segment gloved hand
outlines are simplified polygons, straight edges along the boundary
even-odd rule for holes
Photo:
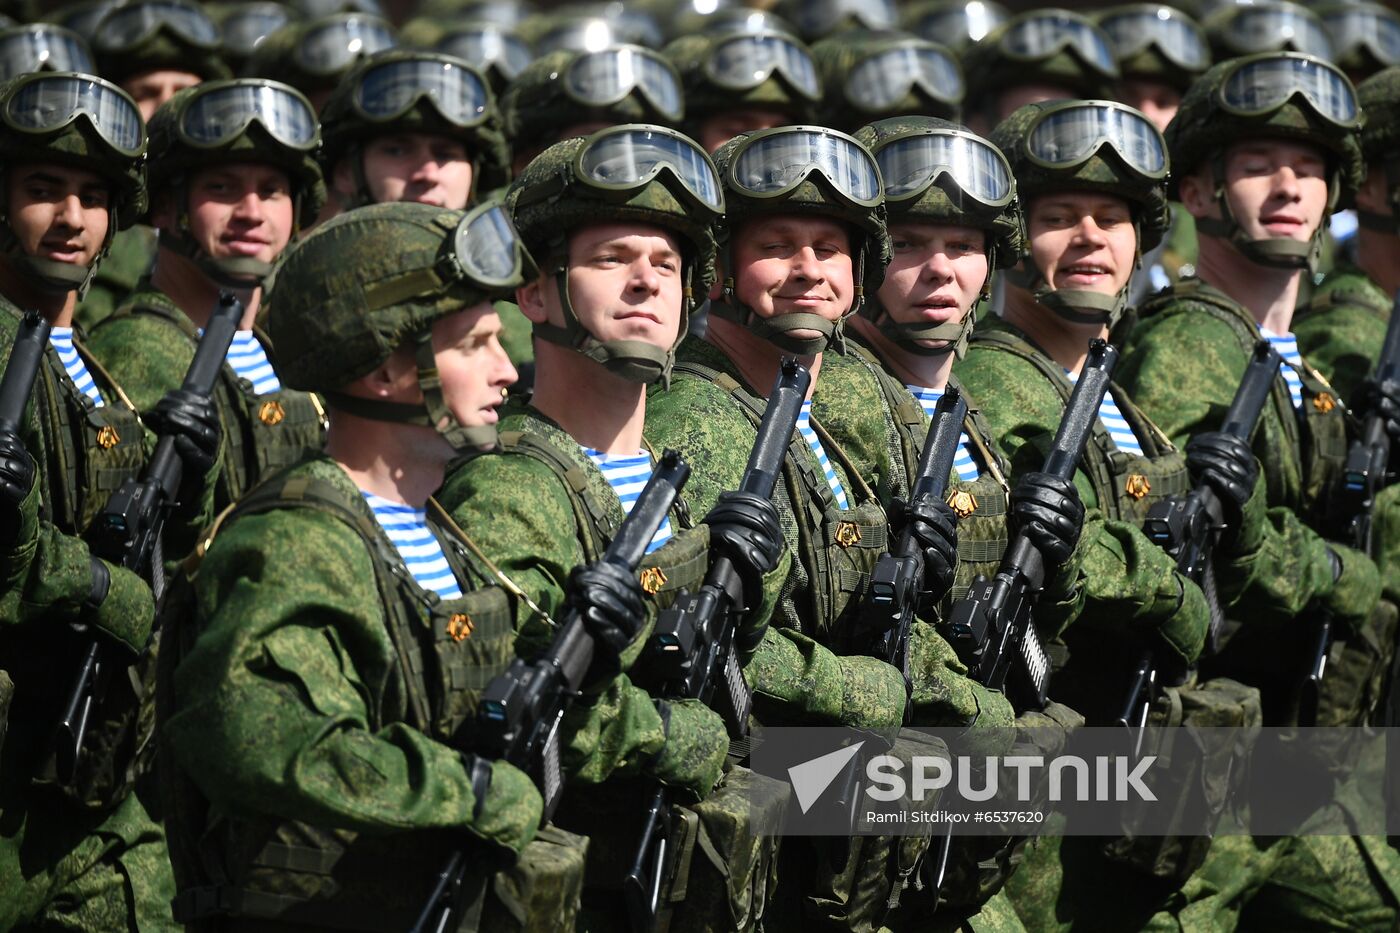
[[[957,567],[957,553],[958,541],[956,513],[943,502],[926,498],[909,504],[901,499],[894,499],[891,505],[890,514],[892,530],[897,539],[907,529],[924,556],[924,569],[923,590],[933,600],[941,599],[953,586]]]
[[[461,753],[474,800],[470,826],[466,827],[472,834],[501,849],[499,854],[512,863],[516,855],[534,838],[542,817],[543,800],[534,783],[526,774],[504,760],[487,760],[470,753]]]
[[[704,519],[710,530],[710,542],[713,550],[731,561],[742,582],[745,608],[751,608],[760,604],[763,598],[763,576],[776,567],[781,556],[784,541],[777,511],[771,501],[755,494],[739,491],[730,491],[719,495],[717,502]]]
[[[1362,384],[1356,406],[1358,411],[1367,415],[1375,414],[1383,419],[1386,432],[1392,443],[1400,443],[1400,382],[1393,380],[1377,381],[1373,378],[1367,378]]]
[[[212,469],[218,454],[220,438],[220,423],[212,400],[200,397],[183,389],[177,389],[166,394],[147,417],[147,421],[158,434],[175,436],[176,449],[184,466],[187,480],[201,479]]]
[[[1044,710],[1037,711],[1029,710],[1017,716],[1015,723],[1017,736],[1016,743],[1021,746],[1031,746],[1047,757],[1054,757],[1062,752],[1069,734],[1086,723],[1086,719],[1081,714],[1065,705],[1050,700]]]
[[[138,576],[125,568],[112,565],[90,554],[91,583],[79,622],[84,624],[91,623],[95,629],[119,645],[132,656],[139,656],[146,648],[150,640],[154,617],[154,598],[148,585]]]
[[[590,565],[576,567],[570,576],[567,604],[581,615],[584,626],[596,643],[595,655],[586,682],[592,684],[615,675],[621,670],[620,656],[633,644],[643,627],[644,613],[642,590],[638,579],[624,567],[601,560]]]
[[[729,735],[720,716],[697,699],[656,700],[656,708],[662,720],[666,738],[665,743],[646,766],[647,773],[692,801],[704,799],[720,781],[729,747]]]
[[[22,521],[23,504],[33,490],[35,474],[35,464],[21,440],[15,433],[0,431],[0,546],[8,547],[16,541]]]
[[[1193,480],[1198,483],[1205,483],[1216,493],[1225,509],[1224,520],[1237,528],[1258,477],[1259,466],[1249,446],[1245,441],[1223,432],[1206,432],[1192,437],[1186,447],[1187,466]]]
[[[1084,519],[1084,506],[1073,483],[1039,471],[1024,474],[1011,493],[1011,511],[1018,530],[1024,531],[1043,556],[1048,566],[1057,567],[1069,560],[1077,545]]]

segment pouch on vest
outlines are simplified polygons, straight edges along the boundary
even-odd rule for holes
[[[496,872],[491,881],[491,892],[503,907],[503,911],[492,910],[489,903],[482,919],[481,929],[490,933],[552,933],[575,928],[580,906],[589,842],[588,838],[570,833],[553,825],[545,825],[525,848],[512,868]]]

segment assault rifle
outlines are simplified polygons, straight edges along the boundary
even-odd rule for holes
[[[0,433],[18,437],[25,410],[48,342],[50,323],[37,312],[32,310],[25,312],[18,328],[0,386]]]
[[[506,671],[493,679],[483,691],[477,717],[476,746],[486,757],[505,760],[529,773],[540,790],[544,804],[542,823],[551,820],[564,786],[559,757],[559,728],[565,712],[579,692],[595,655],[595,644],[579,615],[571,611],[564,619],[550,647],[535,660],[513,659]],[[690,468],[676,451],[667,450],[601,559],[625,568],[634,575],[651,542],[689,476]],[[447,931],[466,874],[467,861],[462,851],[455,852],[440,871],[436,885],[410,932]]]
[[[1043,587],[1047,569],[1042,555],[1023,530],[1010,542],[994,578],[976,577],[965,598],[954,604],[948,623],[944,627],[945,636],[975,679],[990,688],[1004,691],[1018,709],[1044,709],[1050,671],[1048,660],[1035,632],[1032,610]],[[1118,350],[1101,339],[1094,339],[1041,471],[1070,482],[1086,442],[1099,415],[1099,408],[1118,357]]]
[[[660,696],[699,699],[717,709],[734,739],[747,735],[752,696],[743,676],[734,643],[739,613],[744,607],[741,580],[728,558],[715,555],[699,592],[681,594],[673,605],[659,615],[647,660],[660,682]],[[784,360],[764,413],[739,489],[771,500],[810,382],[810,373],[793,358]],[[642,835],[622,886],[631,927],[640,933],[654,928],[671,832],[671,795],[667,788],[658,784],[648,805]]]
[[[871,576],[870,587],[863,611],[865,625],[876,636],[870,654],[898,668],[903,674],[907,690],[912,694],[912,683],[908,666],[908,647],[912,625],[919,606],[924,572],[924,556],[909,530],[905,530],[893,548],[881,556]],[[968,405],[956,387],[948,386],[936,406],[919,459],[909,503],[943,500],[956,456]],[[912,711],[907,703],[906,716]]]
[[[95,518],[87,534],[91,554],[151,581],[152,591],[158,602],[165,589],[162,536],[166,520],[175,507],[184,472],[174,436],[162,434],[139,479],[128,479],[108,500],[102,511]],[[92,710],[105,691],[108,667],[101,642],[94,636],[88,643],[58,724],[54,750],[58,778],[67,784],[74,780]],[[221,292],[180,388],[206,399],[212,393],[245,307],[231,292]]]
[[[1176,561],[1178,573],[1199,585],[1205,595],[1209,613],[1209,626],[1205,651],[1212,655],[1219,649],[1224,619],[1217,588],[1213,563],[1214,551],[1224,527],[1223,506],[1215,492],[1203,482],[1183,496],[1174,496],[1154,504],[1144,523],[1144,533]],[[1221,431],[1248,443],[1271,393],[1282,358],[1267,340],[1258,341],[1221,427]],[[1118,723],[1141,734],[1160,675],[1154,650],[1145,650],[1135,671]]]
[[[1365,416],[1361,437],[1351,443],[1345,465],[1339,505],[1344,516],[1348,517],[1347,530],[1354,547],[1368,554],[1372,553],[1372,512],[1375,496],[1390,480],[1391,443],[1386,431],[1384,420],[1378,413]],[[1373,378],[1378,383],[1400,381],[1400,293],[1397,292]]]

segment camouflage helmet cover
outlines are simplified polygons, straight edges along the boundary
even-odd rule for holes
[[[812,51],[825,91],[822,122],[849,132],[873,120],[900,115],[923,115],[956,119],[965,91],[962,73],[955,54],[945,46],[910,34],[892,30],[885,31],[851,30],[813,44]],[[911,84],[906,95],[886,107],[871,109],[866,102],[851,98],[849,80],[855,68],[873,55],[895,49],[930,50],[946,59],[953,80],[938,89],[946,99],[935,98],[916,84]]]
[[[1039,17],[1051,17],[1093,31],[1111,49],[1109,40],[1096,25],[1082,15],[1065,9],[1041,8],[1020,14],[997,26],[980,41],[965,52],[962,61],[967,87],[985,101],[987,95],[1024,84],[1042,84],[1065,88],[1083,98],[1106,98],[1112,96],[1118,76],[1115,64],[1105,70],[1088,60],[1071,44],[1062,45],[1050,54],[1035,58],[1011,57],[1002,49],[1002,41],[1008,33],[1028,20]]]
[[[997,268],[1015,265],[1023,249],[1024,227],[1019,201],[1015,198],[1004,207],[990,208],[971,198],[965,198],[946,173],[916,198],[899,201],[885,201],[889,224],[905,221],[949,224],[974,227],[987,231],[991,238],[989,244]],[[913,135],[950,131],[966,133],[966,128],[954,122],[932,117],[904,116],[884,119],[867,125],[855,132],[854,137],[877,155],[882,148],[897,139]]]
[[[341,80],[363,57],[393,46],[399,39],[388,23],[376,16],[364,13],[338,13],[316,19],[292,22],[262,39],[253,51],[245,66],[245,75],[272,79],[290,85],[310,97],[335,88]],[[313,72],[305,66],[301,52],[304,43],[321,30],[331,27],[347,29],[359,34],[356,40],[363,42],[366,36],[386,37],[389,45],[381,46],[372,41],[360,54],[344,54],[344,65],[324,73]]]
[[[95,26],[91,43],[98,69],[104,78],[120,84],[141,73],[158,70],[172,70],[196,74],[204,80],[218,80],[232,77],[232,72],[221,56],[222,45],[217,28],[200,6],[187,0],[137,0],[130,3],[119,4],[106,12]],[[196,44],[168,25],[161,24],[135,45],[115,44],[105,32],[108,22],[119,16],[128,16],[133,8],[150,5],[152,17],[159,17],[161,7],[183,7],[182,14],[208,22],[208,27],[214,37],[212,43],[207,45]]]
[[[1027,149],[1027,136],[1043,114],[1065,103],[1060,101],[1045,101],[1022,106],[995,128],[988,139],[1006,155],[1014,174],[1021,203],[1028,207],[1031,200],[1042,194],[1058,191],[1088,191],[1112,195],[1123,199],[1133,206],[1139,232],[1139,249],[1145,253],[1159,243],[1170,225],[1170,213],[1164,181],[1148,179],[1127,165],[1111,146],[1099,146],[1085,159],[1066,169],[1051,168],[1032,160]]]
[[[1374,75],[1357,86],[1358,100],[1367,118],[1361,132],[1360,146],[1365,159],[1370,164],[1400,157],[1400,66],[1393,66]]]
[[[289,249],[269,295],[269,333],[273,342],[279,375],[291,387],[305,391],[333,391],[371,372],[399,348],[412,343],[439,319],[490,300],[507,297],[515,286],[489,288],[446,271],[444,265],[463,212],[410,202],[366,206],[331,219]]]
[[[469,159],[474,162],[476,173],[473,184],[477,190],[493,190],[507,184],[511,153],[501,126],[499,111],[488,81],[477,70],[461,59],[442,53],[391,48],[363,61],[341,81],[321,111],[322,138],[321,163],[328,172],[354,147],[369,139],[396,133],[424,133],[460,140],[467,146]],[[454,66],[478,76],[485,92],[485,108],[478,123],[471,126],[462,126],[445,118],[428,94],[422,94],[403,114],[384,120],[371,120],[356,107],[355,98],[361,78],[371,69],[387,63],[409,61],[435,63]]]
[[[251,123],[240,133],[217,147],[194,147],[184,140],[178,127],[186,108],[198,96],[227,87],[272,85],[299,98],[310,110],[310,105],[293,87],[258,78],[208,82],[180,91],[158,109],[149,124],[149,188],[155,193],[181,181],[190,171],[214,164],[245,163],[272,165],[287,172],[298,207],[297,224],[304,228],[312,226],[326,200],[326,190],[314,146],[308,150],[295,149],[277,140],[258,122]]]
[[[1169,85],[1184,93],[1193,81],[1209,67],[1211,61],[1209,43],[1200,25],[1177,6],[1158,3],[1133,3],[1097,11],[1095,21],[1102,27],[1115,18],[1129,14],[1147,14],[1175,22],[1180,29],[1194,33],[1199,42],[1199,50],[1203,58],[1199,66],[1189,65],[1177,58],[1166,54],[1157,41],[1152,41],[1134,52],[1123,54],[1117,41],[1114,42],[1119,70],[1124,79],[1145,79],[1159,81]]]
[[[819,101],[811,100],[791,83],[781,70],[775,68],[765,80],[753,87],[742,90],[720,86],[710,76],[706,66],[715,49],[728,40],[744,36],[772,36],[792,42],[797,48],[810,51],[796,35],[765,26],[762,30],[731,29],[683,36],[669,43],[662,51],[681,77],[685,103],[685,128],[689,135],[698,136],[699,123],[716,114],[741,109],[771,109],[790,113],[793,122],[805,122],[815,117]]]

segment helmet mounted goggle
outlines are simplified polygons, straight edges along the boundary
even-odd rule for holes
[[[389,61],[368,67],[360,75],[351,96],[352,106],[360,116],[373,122],[388,122],[401,117],[426,97],[444,120],[463,128],[475,126],[487,119],[490,94],[484,79],[471,68],[435,57]]]
[[[919,88],[930,98],[954,108],[962,102],[965,90],[960,69],[952,57],[933,45],[910,39],[871,53],[852,67],[845,82],[845,97],[852,105],[869,113],[884,113]]]
[[[998,48],[1002,54],[1013,61],[1032,62],[1046,60],[1067,49],[1072,49],[1081,61],[1107,78],[1116,78],[1118,74],[1114,53],[1106,35],[1091,23],[1079,16],[1063,11],[1048,10],[1031,13],[1011,23],[998,41]]]
[[[1098,21],[1098,25],[1109,37],[1118,62],[1122,62],[1152,49],[1170,64],[1190,73],[1204,72],[1211,62],[1209,45],[1204,32],[1199,25],[1178,10],[1168,6],[1146,4],[1115,10]]]
[[[168,31],[186,43],[200,49],[211,50],[218,48],[221,42],[217,27],[204,11],[194,4],[176,0],[143,0],[134,4],[114,7],[97,25],[93,43],[95,48],[105,53],[117,53],[137,49],[163,29]]]
[[[793,9],[793,21],[803,36],[810,38],[824,37],[830,34],[846,20],[851,19],[860,26],[873,30],[885,30],[897,28],[898,20],[894,0],[798,0]]]
[[[972,0],[954,7],[933,11],[921,16],[910,25],[911,31],[928,40],[938,42],[960,52],[982,40],[989,32],[1011,19],[1008,11],[999,4],[982,0]]]
[[[92,74],[96,70],[86,43],[78,34],[60,26],[40,23],[0,30],[0,81],[28,72],[48,71]]]
[[[1363,49],[1383,67],[1400,65],[1400,15],[1385,7],[1367,4],[1335,8],[1323,15],[1324,24],[1329,33],[1336,51],[1334,60],[1340,60]]]
[[[646,14],[634,12],[626,15],[584,16],[568,20],[549,30],[534,43],[539,55],[561,50],[589,52],[620,45],[633,45],[645,48],[658,48],[664,43],[664,37],[656,21]]]
[[[662,117],[677,122],[683,115],[683,95],[679,78],[671,64],[657,54],[636,46],[622,45],[598,51],[579,54],[566,68],[562,82],[565,93],[572,99],[587,107],[600,108],[617,104],[635,91],[649,102]]]
[[[347,70],[358,60],[394,46],[396,42],[393,32],[386,22],[374,16],[358,13],[335,16],[308,30],[296,45],[293,54],[299,68],[310,75],[331,77]]]
[[[779,73],[793,91],[811,101],[821,100],[821,86],[815,65],[807,50],[782,33],[768,31],[754,34],[739,34],[717,40],[704,64],[704,75],[715,86],[741,93],[756,88]]]
[[[467,27],[455,28],[438,43],[437,50],[455,56],[484,72],[494,67],[506,81],[514,79],[534,59],[529,46],[507,27],[495,23],[483,22]]]
[[[1236,7],[1218,14],[1211,24],[1213,34],[1236,55],[1246,55],[1258,52],[1292,50],[1330,60],[1333,56],[1332,42],[1321,20],[1309,10],[1291,3],[1272,3]]]
[[[292,13],[280,3],[266,2],[243,3],[232,9],[222,21],[221,34],[224,48],[233,55],[242,58],[247,58],[264,38],[292,22]]]

